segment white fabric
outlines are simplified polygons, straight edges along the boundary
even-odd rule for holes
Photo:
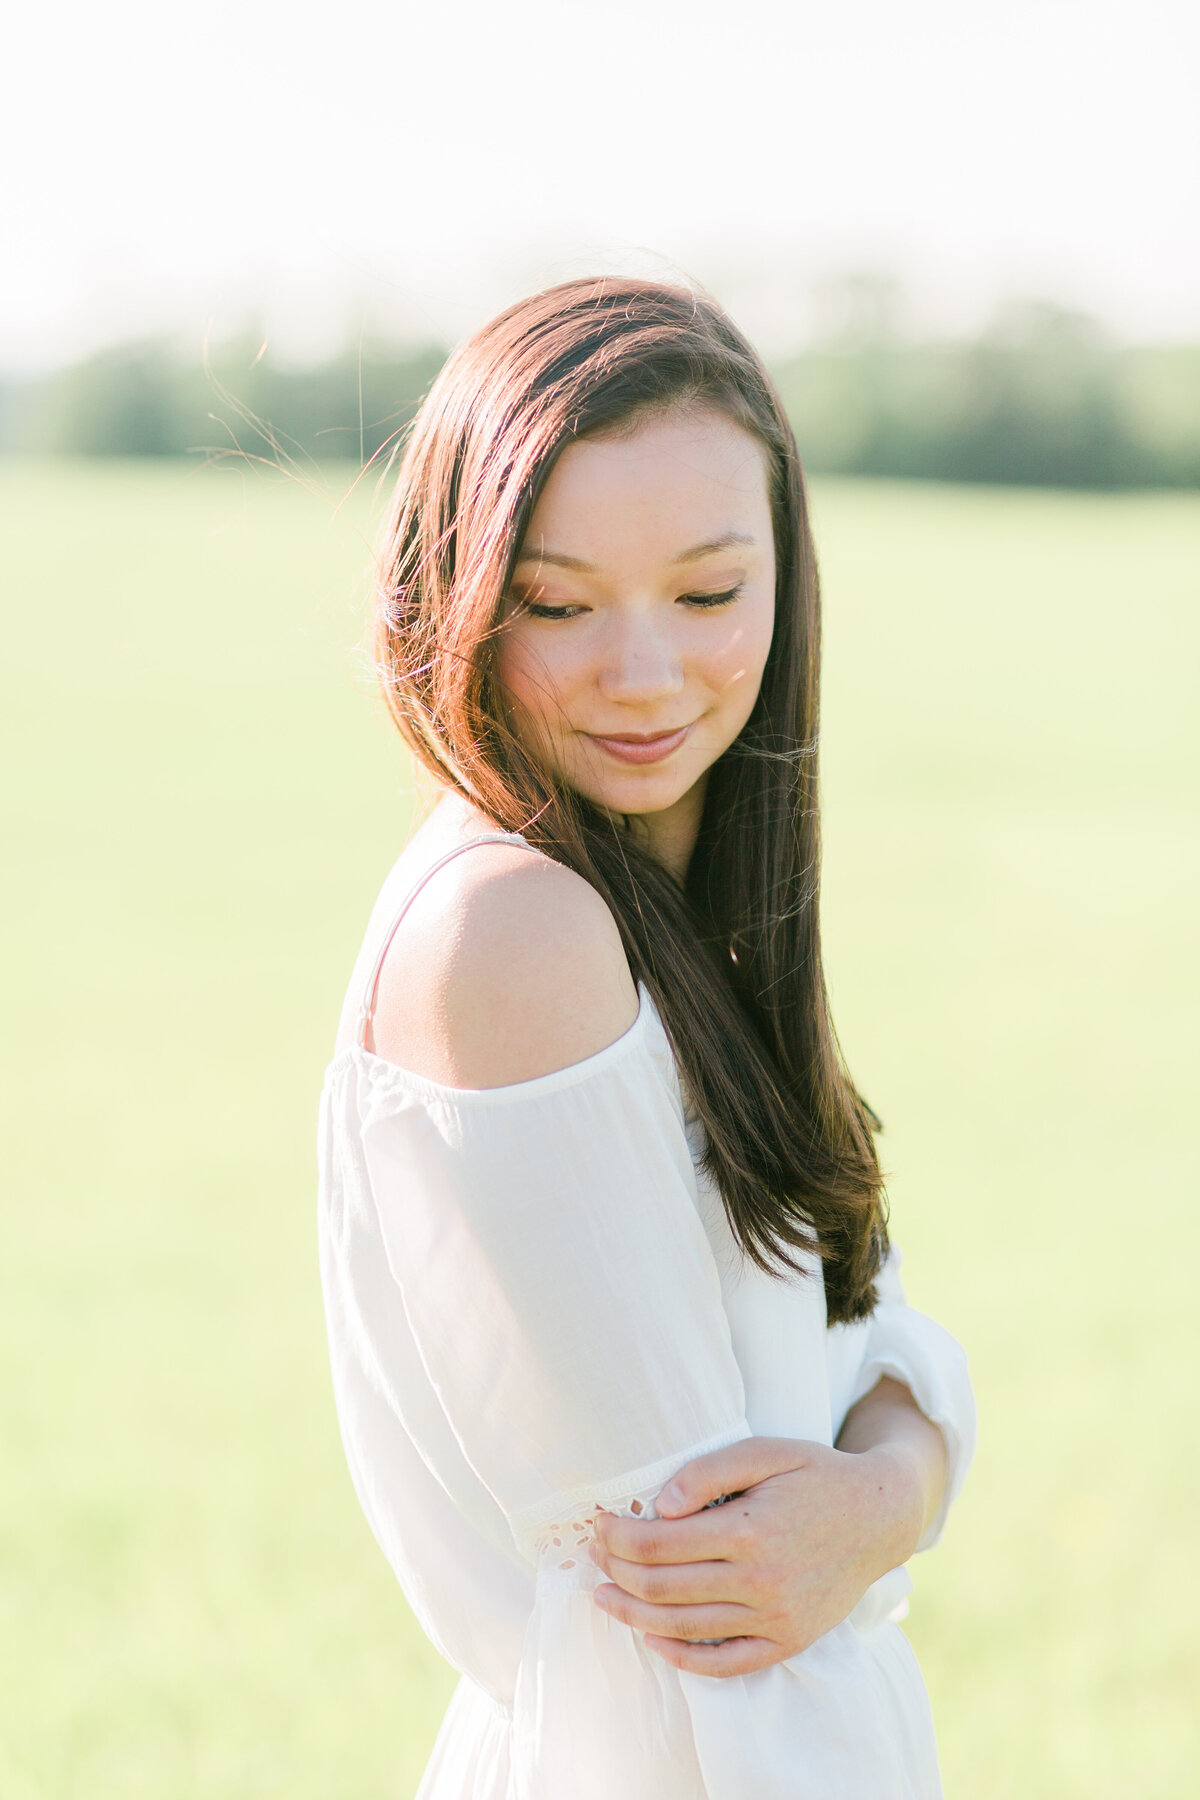
[[[739,1256],[718,1197],[698,1166],[702,1128],[688,1116],[668,1037],[644,987],[635,1024],[615,1044],[575,1066],[503,1089],[460,1091],[403,1071],[355,1041],[364,986],[419,871],[405,855],[388,878],[364,940],[321,1099],[319,1238],[335,1394],[351,1474],[368,1519],[428,1636],[464,1678],[444,1723],[418,1800],[896,1800],[934,1800],[940,1791],[932,1726],[920,1671],[898,1623],[911,1582],[901,1568],[874,1585],[849,1619],[800,1655],[754,1675],[721,1679],[678,1673],[591,1602],[600,1574],[583,1552],[596,1508],[648,1516],[668,1476],[697,1455],[757,1433],[833,1442],[848,1407],[885,1372],[904,1380],[946,1436],[951,1471],[946,1503],[921,1546],[935,1541],[973,1450],[974,1410],[962,1349],[939,1327],[906,1307],[894,1259],[872,1320],[827,1330],[819,1263],[792,1283],[768,1278]]]

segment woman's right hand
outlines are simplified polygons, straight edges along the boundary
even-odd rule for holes
[[[878,1407],[917,1415],[914,1429],[902,1415],[869,1447],[845,1450],[803,1440],[752,1437],[687,1464],[659,1495],[657,1521],[599,1515],[592,1557],[610,1580],[596,1590],[595,1601],[609,1615],[644,1633],[648,1646],[678,1668],[720,1677],[751,1672],[799,1653],[847,1617],[873,1582],[911,1556],[940,1493],[936,1471],[945,1454],[940,1431],[919,1413],[906,1388],[889,1380],[895,1395],[874,1390]]]

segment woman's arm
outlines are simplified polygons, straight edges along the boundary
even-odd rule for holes
[[[836,1447],[757,1438],[738,1447],[739,1458],[716,1469],[706,1457],[681,1472],[689,1484],[684,1504],[659,1531],[604,1520],[600,1563],[615,1585],[603,1589],[599,1605],[651,1634],[646,1641],[677,1666],[722,1675],[770,1665],[849,1615],[873,1580],[936,1543],[974,1453],[975,1408],[965,1354],[951,1333],[907,1303],[900,1277],[900,1254],[894,1243],[878,1280],[879,1304],[866,1324],[833,1328],[828,1337]],[[700,1510],[739,1488],[749,1490],[740,1506]],[[712,1646],[694,1640],[736,1637],[736,1642]],[[717,1628],[715,1607],[728,1607]]]
[[[596,1591],[596,1602],[609,1614],[645,1633],[647,1643],[675,1667],[716,1676],[747,1673],[795,1655],[847,1617],[872,1583],[910,1557],[940,1506],[947,1462],[943,1433],[924,1416],[906,1387],[886,1376],[848,1412],[836,1448],[792,1439],[753,1438],[689,1463],[658,1497],[658,1522],[603,1517],[598,1523],[595,1559],[611,1580]]]
[[[884,1375],[867,1394],[850,1408],[835,1443],[839,1451],[858,1455],[873,1454],[876,1467],[883,1472],[890,1461],[895,1480],[880,1479],[880,1535],[885,1535],[884,1521],[891,1515],[904,1543],[908,1529],[915,1523],[915,1534],[898,1562],[906,1561],[915,1550],[942,1506],[949,1460],[942,1431],[925,1416],[907,1385]],[[890,1508],[883,1498],[885,1492],[892,1500]]]

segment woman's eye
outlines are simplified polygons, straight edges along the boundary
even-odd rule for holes
[[[550,604],[531,600],[516,600],[513,609],[519,614],[530,618],[551,621],[567,620],[584,612],[586,608],[577,603]],[[677,598],[683,603],[696,608],[715,609],[729,604],[736,600],[742,592],[744,584],[740,583],[732,588],[715,592],[696,592],[683,594]]]
[[[529,617],[545,619],[564,619],[572,616],[580,610],[577,606],[568,604],[558,605],[550,605],[533,602],[522,602],[518,609]]]
[[[717,608],[728,604],[736,600],[743,590],[744,583],[740,583],[732,588],[712,593],[687,593],[678,598],[692,606],[707,608]]]

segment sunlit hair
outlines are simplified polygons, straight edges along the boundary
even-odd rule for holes
[[[590,882],[609,903],[635,976],[648,986],[668,1032],[688,1094],[708,1133],[707,1163],[743,1252],[773,1274],[796,1272],[799,1252],[816,1250],[823,1259],[829,1322],[861,1318],[875,1305],[874,1280],[887,1249],[885,1211],[870,1114],[845,1072],[830,1020],[820,952],[817,757],[819,642],[818,585],[800,465],[791,429],[761,360],[724,313],[708,298],[653,282],[605,278],[567,282],[509,307],[452,355],[421,408],[403,461],[380,560],[374,644],[390,711],[419,760],[504,829],[516,831]],[[776,624],[758,699],[742,734],[710,771],[704,815],[685,888],[651,855],[635,821],[614,818],[556,780],[509,726],[496,674],[496,643],[515,560],[538,495],[562,449],[581,438],[624,431],[646,416],[683,406],[716,408],[756,437],[767,450],[777,569]]]

